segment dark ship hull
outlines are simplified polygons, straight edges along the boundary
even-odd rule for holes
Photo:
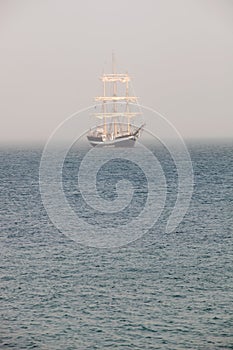
[[[95,130],[87,135],[87,138],[89,142],[93,147],[97,146],[104,147],[134,147],[135,144],[137,140],[140,135],[140,131],[143,129],[144,125],[144,124],[130,133],[125,133],[114,137],[109,135],[106,137],[105,135],[101,134],[97,134]]]
[[[134,147],[137,137],[133,135],[127,135],[114,138],[116,139],[111,140],[107,140],[105,139],[101,136],[96,136],[88,135],[87,138],[89,142],[93,147],[97,146],[102,147]]]

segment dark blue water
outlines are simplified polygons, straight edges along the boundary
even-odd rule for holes
[[[165,172],[170,194],[164,212],[153,228],[140,239],[124,247],[112,249],[100,249],[83,246],[71,240],[56,229],[50,220],[42,204],[39,189],[39,169],[41,150],[7,149],[1,151],[1,232],[0,236],[1,252],[0,279],[0,349],[166,349],[233,349],[233,236],[233,146],[230,142],[219,144],[190,144],[189,149],[193,163],[195,184],[192,200],[185,218],[173,233],[165,235],[164,230],[170,208],[174,203],[176,188],[176,174],[173,163],[167,161],[167,155],[162,148],[158,153]],[[64,190],[70,203],[80,215],[93,224],[98,224],[98,218],[94,217],[74,189],[75,176],[72,169],[76,166],[73,162],[76,155],[71,152],[67,158],[64,171]],[[127,220],[127,216],[138,215],[140,206],[144,205],[147,192],[146,180],[136,167],[129,169],[125,162],[122,166],[126,176],[136,183],[136,200],[120,220]],[[112,180],[116,175],[117,164],[112,162],[110,176],[104,167],[99,174],[99,191],[110,200],[115,197]],[[118,216],[115,223],[119,224]],[[102,182],[106,178],[111,180]]]

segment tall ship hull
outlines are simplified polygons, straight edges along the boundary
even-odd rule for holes
[[[122,137],[114,139],[115,140],[107,140],[107,141],[97,137],[91,136],[87,136],[87,138],[89,142],[93,147],[97,146],[104,147],[134,147],[136,140],[137,140],[136,137],[129,135]]]
[[[140,113],[131,110],[132,106],[133,105],[138,107],[137,101],[137,97],[133,96],[129,94],[129,84],[131,79],[128,74],[122,74],[116,73],[114,56],[113,54],[112,67],[112,74],[103,74],[101,78],[103,85],[103,96],[99,96],[95,98],[95,101],[100,102],[100,112],[94,114],[96,118],[102,120],[102,124],[90,129],[87,138],[92,147],[98,146],[103,147],[133,147],[138,139],[143,128],[143,125],[137,126],[131,124],[131,119]],[[119,88],[121,95],[117,94]]]
[[[98,127],[93,130],[91,130],[87,137],[88,140],[93,147],[98,146],[102,147],[106,146],[113,147],[134,147],[135,144],[140,134],[140,132],[143,127],[143,124],[142,126],[138,128],[134,127],[133,131],[130,132],[120,133],[114,136],[114,134],[104,134],[102,130],[104,129],[100,127],[100,132]]]

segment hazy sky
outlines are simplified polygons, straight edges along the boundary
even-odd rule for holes
[[[194,137],[233,137],[233,0],[120,0],[116,1],[106,0],[91,1],[65,0],[0,0],[0,110],[1,122],[0,135],[1,143],[34,142],[45,142],[55,127],[68,116],[78,110],[93,104],[93,97],[100,93],[99,75],[110,66],[112,49],[116,53],[119,70],[128,71],[133,76],[134,88],[141,104],[157,109],[171,121],[185,138]]]

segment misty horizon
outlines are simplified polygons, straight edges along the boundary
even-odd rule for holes
[[[103,71],[107,72],[111,71],[111,56],[113,49],[116,55],[117,71],[128,72],[132,77],[134,90],[141,104],[157,110],[176,128],[184,139],[231,139],[233,135],[232,99],[233,85],[232,75],[233,67],[233,47],[232,43],[233,23],[233,4],[229,1],[191,1],[178,0],[174,2],[167,0],[149,1],[145,4],[140,3],[118,1],[117,7],[104,0],[94,4],[88,1],[79,6],[78,2],[71,0],[68,5],[62,1],[53,1],[32,3],[25,0],[17,3],[11,0],[0,4],[1,30],[0,34],[1,62],[0,68],[1,80],[0,86],[1,100],[0,111],[2,123],[0,138],[1,145],[34,144],[44,145],[57,126],[76,111],[94,104],[93,98],[101,92],[101,83],[99,78]],[[83,127],[90,128],[86,117],[81,122]],[[150,116],[145,115],[145,119],[151,121]]]

